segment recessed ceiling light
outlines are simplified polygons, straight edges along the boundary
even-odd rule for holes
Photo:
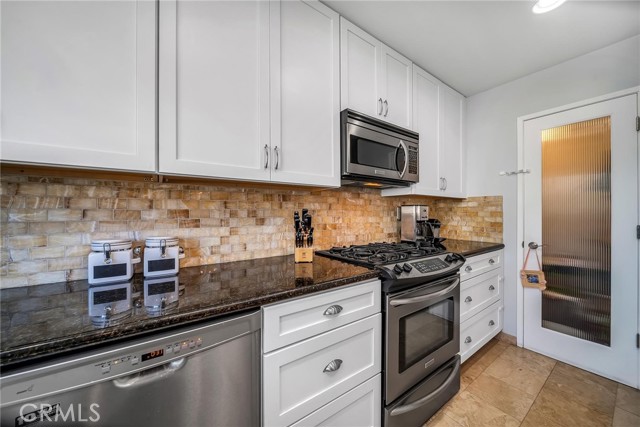
[[[533,13],[539,14],[548,12],[558,7],[563,4],[567,0],[538,0],[532,9]]]

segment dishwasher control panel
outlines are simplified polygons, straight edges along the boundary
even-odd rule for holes
[[[138,353],[126,355],[120,355],[116,358],[102,361],[94,365],[103,375],[123,372],[133,368],[142,367],[159,361],[172,359],[177,356],[186,356],[200,349],[203,345],[203,341],[202,337],[198,336],[184,339],[180,341],[164,343]]]

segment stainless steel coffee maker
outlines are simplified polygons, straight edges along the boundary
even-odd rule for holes
[[[424,205],[407,205],[399,207],[399,213],[401,241],[407,242],[408,241],[415,242],[419,240],[434,241],[440,241],[439,235],[441,223],[436,219],[429,219],[429,207]]]

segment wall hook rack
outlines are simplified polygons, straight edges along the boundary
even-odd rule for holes
[[[520,174],[527,174],[531,173],[530,169],[519,169],[521,170],[513,171],[508,171],[510,172],[503,171],[499,172],[499,175],[502,176],[508,176]]]

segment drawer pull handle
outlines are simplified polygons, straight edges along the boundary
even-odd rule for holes
[[[469,296],[467,296],[464,301],[468,303],[471,302],[472,302],[472,298]]]
[[[492,320],[489,321],[489,326],[494,326],[495,324],[496,323]]]
[[[492,285],[490,285],[489,290],[491,291],[495,290],[495,287]]]
[[[333,359],[323,370],[324,373],[337,371],[341,366],[341,364],[344,362],[340,359]]]
[[[469,343],[471,343],[472,339],[470,336],[467,336],[464,342],[468,344]]]
[[[472,271],[472,267],[470,266],[466,266],[465,270],[466,272],[470,272]]]
[[[336,304],[329,307],[324,311],[323,315],[327,316],[331,316],[339,314],[343,309],[343,307],[339,305]]]
[[[496,264],[495,263],[495,262],[493,258],[490,258],[492,259],[488,259],[490,260],[488,261],[490,265]]]

